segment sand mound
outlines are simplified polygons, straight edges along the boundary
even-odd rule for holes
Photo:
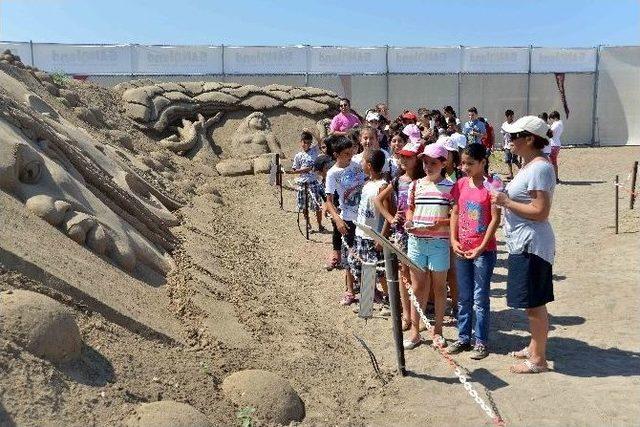
[[[0,333],[4,338],[8,338],[13,340],[30,352],[53,362],[65,362],[73,360],[80,356],[82,345],[82,341],[78,327],[70,311],[60,303],[46,296],[33,292],[20,290],[0,292]]]
[[[210,427],[211,425],[204,414],[187,404],[173,401],[161,401],[144,404],[137,408],[135,414],[130,417],[127,422],[127,427]]]
[[[304,404],[298,395],[286,380],[270,372],[262,370],[245,370],[231,375],[224,380],[222,386],[225,395],[239,407],[250,407],[255,408],[255,415],[264,420],[278,423],[286,426],[293,421],[301,421],[305,415]]]

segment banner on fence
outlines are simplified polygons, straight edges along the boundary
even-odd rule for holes
[[[462,51],[462,68],[461,72],[468,73],[528,73],[529,69],[529,48],[489,48],[465,47]]]
[[[386,47],[363,48],[341,47],[311,47],[309,55],[309,73],[314,74],[381,74],[386,72]]]
[[[132,74],[172,75],[173,74],[222,74],[222,48],[219,46],[150,46],[134,45],[132,48]]]
[[[433,48],[425,47],[411,47],[407,48],[389,48],[388,64],[390,73],[457,73],[460,69],[462,51],[459,47],[437,47]]]
[[[573,49],[551,48],[533,48],[531,55],[531,72],[536,73],[567,72],[595,72],[596,66],[596,48],[577,48]]]
[[[38,43],[33,45],[35,67],[51,72],[61,71],[70,74],[98,75],[107,74],[127,74],[132,72],[131,53],[132,45],[74,45]]]
[[[307,68],[306,49],[304,46],[294,47],[224,47],[224,70],[226,74],[304,74]]]

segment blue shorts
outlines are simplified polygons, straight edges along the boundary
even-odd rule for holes
[[[450,264],[450,249],[449,240],[433,238],[419,238],[409,234],[408,245],[408,257],[417,265],[425,269],[437,272],[444,272],[449,270]]]

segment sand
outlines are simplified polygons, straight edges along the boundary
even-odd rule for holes
[[[135,306],[147,317],[150,328],[162,329],[163,317],[174,341],[136,331],[135,323],[103,315],[99,304],[87,307],[35,275],[31,264],[13,262],[9,268],[0,256],[0,290],[23,288],[47,294],[71,307],[83,340],[81,360],[59,366],[38,358],[0,336],[0,425],[122,425],[141,403],[168,399],[188,403],[203,413],[213,425],[234,425],[238,409],[222,394],[221,385],[225,377],[243,369],[264,369],[286,378],[305,403],[306,416],[301,425],[479,425],[492,423],[463,389],[439,355],[426,345],[406,353],[407,377],[398,377],[389,319],[377,317],[366,322],[338,303],[345,283],[342,271],[325,272],[323,265],[331,247],[331,235],[314,233],[307,242],[296,226],[295,193],[285,190],[285,210],[279,209],[276,189],[268,185],[266,175],[231,178],[217,176],[211,167],[192,165],[187,159],[173,156],[173,196],[190,202],[178,212],[182,222],[172,230],[182,241],[174,255],[177,266],[164,285],[153,289],[154,298],[144,302],[144,292],[135,292]],[[474,386],[485,400],[489,396],[508,425],[632,425],[640,421],[640,343],[638,298],[640,216],[628,208],[628,194],[620,192],[620,235],[613,234],[614,174],[626,181],[633,160],[640,158],[640,147],[564,149],[560,154],[562,184],[557,187],[551,217],[557,240],[557,261],[554,269],[556,302],[549,304],[552,328],[548,347],[552,372],[521,377],[507,371],[513,361],[505,354],[526,344],[527,325],[524,313],[505,307],[505,247],[500,241],[499,260],[492,282],[491,355],[482,361],[472,361],[463,354],[455,359],[470,372]],[[84,87],[77,88],[83,98],[109,110],[111,125],[132,135],[137,151],[152,151],[154,142],[118,114],[117,100],[111,92]],[[273,113],[272,121],[288,154],[295,150],[295,137],[301,128],[314,123],[305,117]],[[141,283],[112,266],[102,265],[98,271],[107,282],[117,280],[121,289],[138,289]],[[22,247],[60,240],[60,232],[42,227],[38,234],[22,232]],[[57,256],[92,257],[84,248],[59,244]],[[194,190],[205,183],[219,189],[224,205],[210,195],[195,196]],[[367,353],[353,335],[361,337],[375,354],[382,376],[375,375]],[[66,283],[79,283],[86,279],[81,269],[64,270]],[[214,131],[214,138],[225,139],[233,132],[227,127]],[[456,337],[455,327],[449,326],[443,331],[448,340]],[[240,119],[230,114],[229,127]],[[118,296],[124,309],[128,301]],[[50,275],[62,276],[50,267]]]

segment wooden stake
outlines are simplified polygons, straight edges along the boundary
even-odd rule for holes
[[[617,174],[615,177],[615,234],[617,235],[619,231],[619,177]]]
[[[631,179],[631,184],[630,205],[630,209],[634,209],[635,196],[636,188],[636,182],[638,167],[638,161],[634,161],[633,169]]]

